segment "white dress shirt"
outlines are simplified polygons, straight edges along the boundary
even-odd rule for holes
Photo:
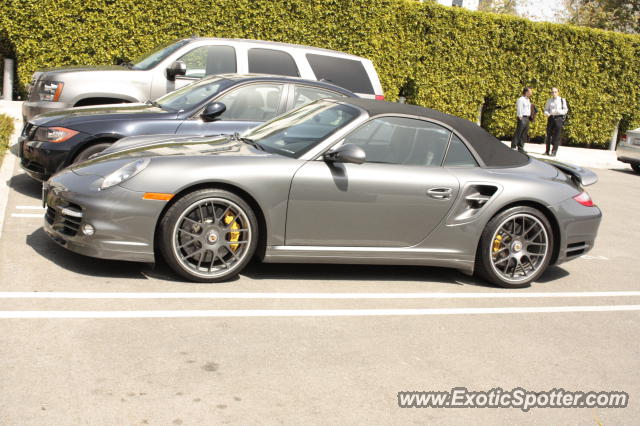
[[[568,109],[567,104],[565,100],[559,96],[553,97],[548,99],[545,105],[544,110],[545,115],[558,116],[566,115],[568,113]]]
[[[523,116],[530,116],[531,112],[531,103],[529,99],[525,96],[520,96],[522,97],[519,97],[516,103],[517,116],[520,120]]]

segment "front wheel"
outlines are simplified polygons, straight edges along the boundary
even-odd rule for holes
[[[633,170],[635,172],[639,174],[640,174],[640,163],[631,163],[631,167]]]
[[[527,287],[543,273],[549,264],[553,251],[553,233],[549,222],[545,215],[535,208],[523,206],[517,206],[509,209],[495,216],[487,225],[484,230],[479,244],[476,269],[478,274],[490,282],[502,287],[511,288],[518,288]]]
[[[88,159],[93,155],[101,152],[107,148],[111,146],[111,143],[104,142],[102,143],[97,143],[86,148],[78,153],[73,160],[72,164],[78,163],[84,161]]]
[[[258,238],[258,228],[256,216],[249,205],[240,197],[230,192],[216,189],[204,189],[192,192],[181,198],[167,210],[160,223],[160,233],[159,237],[160,249],[166,261],[175,272],[190,280],[200,282],[218,282],[228,280],[234,277],[247,265],[256,249]]]

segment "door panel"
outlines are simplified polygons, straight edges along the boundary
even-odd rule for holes
[[[300,169],[293,178],[287,214],[286,245],[385,247],[408,247],[418,244],[437,226],[450,209],[459,191],[458,180],[445,169],[405,165],[367,163],[359,165],[353,164],[329,164],[323,161],[310,161]],[[427,192],[433,189],[451,189],[450,195],[443,197],[432,197]]]
[[[236,121],[224,120],[209,122],[205,122],[200,118],[194,119],[184,120],[177,129],[176,134],[191,135],[200,135],[205,136],[221,134],[232,134],[236,132],[241,133],[251,128],[258,126],[262,122]]]

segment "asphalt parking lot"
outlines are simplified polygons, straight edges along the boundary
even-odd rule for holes
[[[595,248],[586,257],[550,269],[535,286],[522,290],[500,290],[453,270],[419,267],[300,265],[253,265],[234,282],[211,285],[185,283],[165,266],[100,260],[72,254],[49,240],[41,228],[40,185],[15,168],[8,182],[10,189],[0,242],[0,390],[0,423],[11,425],[44,424],[140,424],[285,423],[326,424],[347,423],[566,423],[597,424],[626,423],[640,416],[638,370],[640,366],[640,279],[640,221],[640,177],[627,170],[598,170],[600,182],[587,189],[605,214]],[[526,412],[513,408],[402,409],[398,407],[397,392],[447,390],[461,386],[476,390],[524,388],[529,390],[624,391],[630,395],[628,408],[536,408]]]

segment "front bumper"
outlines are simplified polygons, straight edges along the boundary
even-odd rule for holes
[[[19,155],[21,159],[21,166],[23,170],[33,178],[40,181],[44,181],[57,172],[66,166],[70,164],[73,158],[86,142],[90,141],[91,135],[80,132],[68,140],[60,143],[56,143],[33,140],[35,129],[31,123],[27,123],[22,135],[19,139]]]
[[[102,191],[98,190],[103,178],[95,175],[77,176],[73,171],[68,170],[53,177],[43,185],[43,201],[47,209],[44,222],[44,230],[60,245],[76,253],[98,258],[142,262],[154,262],[154,239],[156,223],[167,202],[142,199],[143,193],[128,190],[119,186],[115,186]],[[81,228],[83,224],[91,224],[96,232],[92,235],[85,235]]]
[[[560,234],[560,241],[555,243],[559,245],[558,257],[555,263],[558,264],[574,259],[585,254],[593,248],[602,216],[601,210],[597,207],[586,207],[580,204],[573,199],[569,199],[560,204],[557,209],[556,215],[559,219],[558,222]]]
[[[616,150],[618,160],[627,163],[640,163],[640,145],[619,144]],[[635,137],[635,140],[640,140],[640,138]]]
[[[22,138],[19,141],[21,164],[22,169],[33,178],[40,181],[44,181],[57,172],[66,162],[70,154],[70,144],[57,144],[48,142],[36,141],[29,141]]]
[[[73,107],[64,102],[40,101],[27,101],[22,104],[22,110],[23,120],[25,123],[30,120],[37,115],[49,112],[62,110]]]

